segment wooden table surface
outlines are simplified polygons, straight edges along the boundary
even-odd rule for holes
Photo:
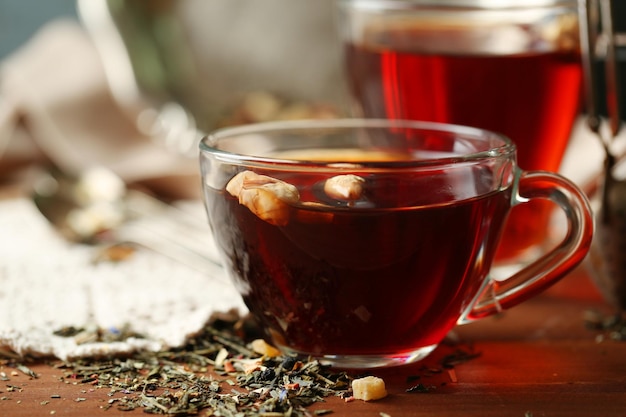
[[[584,317],[589,311],[610,312],[581,267],[540,296],[508,311],[501,316],[488,319],[457,328],[452,335],[479,356],[456,366],[453,372],[440,372],[424,376],[423,367],[433,365],[453,347],[442,346],[420,364],[372,372],[385,380],[389,394],[385,399],[370,402],[356,401],[348,402],[334,396],[310,409],[332,409],[333,415],[366,417],[439,416],[523,417],[556,416],[626,416],[626,341],[613,340],[600,331],[588,329]],[[0,366],[0,371],[7,376],[0,384],[0,416],[12,417],[23,416],[126,416],[143,414],[142,410],[120,411],[114,408],[104,409],[110,397],[108,389],[92,389],[84,384],[63,383],[60,378],[63,372],[42,361],[28,365],[39,377],[32,378],[7,365]],[[416,381],[408,381],[408,377],[421,373],[420,383],[431,388],[426,392],[406,392]]]

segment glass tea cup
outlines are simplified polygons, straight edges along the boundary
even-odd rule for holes
[[[271,342],[288,354],[312,356],[340,368],[367,368],[416,362],[430,353],[454,326],[485,317],[517,304],[547,288],[581,262],[588,250],[594,227],[586,197],[575,185],[555,173],[522,171],[516,164],[516,146],[505,136],[480,129],[426,122],[365,119],[341,119],[266,123],[218,130],[201,140],[200,162],[206,211],[227,272],[252,313],[264,327]],[[539,199],[551,200],[566,216],[567,234],[557,247],[504,281],[494,281],[489,274],[504,223],[512,207]]]
[[[558,171],[575,121],[580,111],[582,76],[577,8],[577,0],[339,0],[338,5],[338,24],[345,51],[345,69],[356,115],[364,117],[421,120],[466,125],[504,133],[516,143],[519,165],[526,170]],[[554,207],[550,203],[537,202],[515,208],[497,253],[497,263],[516,265],[531,259],[543,250],[538,243],[548,243],[545,236],[549,228]]]

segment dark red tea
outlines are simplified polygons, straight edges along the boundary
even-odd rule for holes
[[[265,171],[261,173],[294,185],[299,189],[300,201],[289,206],[285,222],[277,226],[263,220],[225,190],[208,190],[205,196],[210,217],[221,221],[211,224],[216,240],[226,255],[227,269],[236,271],[233,277],[249,308],[264,321],[276,343],[306,354],[367,355],[398,354],[437,344],[456,323],[459,316],[469,305],[488,272],[501,225],[507,213],[511,196],[510,190],[491,191],[495,173],[469,168],[458,177],[444,171],[424,177],[420,174],[395,175],[372,178],[365,175],[363,198],[348,204],[325,198],[319,190],[324,178],[319,174],[299,174]],[[474,195],[467,198],[455,194],[460,185],[452,183],[461,178]]]
[[[556,49],[509,54],[487,54],[459,46],[459,53],[442,55],[431,52],[427,53],[420,48],[432,47],[433,33],[405,27],[401,29],[368,32],[368,40],[363,45],[348,45],[346,54],[348,74],[352,92],[364,116],[371,117],[422,120],[466,125],[500,132],[510,137],[518,147],[518,159],[521,169],[558,171],[574,120],[578,113],[581,82],[581,68],[579,53],[572,48],[565,50]],[[543,241],[550,213],[550,207],[534,203],[515,209],[498,255],[502,258],[511,257],[533,244]],[[449,35],[451,45],[467,43],[462,37],[468,34],[461,33]]]

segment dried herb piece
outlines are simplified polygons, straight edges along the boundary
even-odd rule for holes
[[[19,363],[15,365],[16,370],[17,369],[24,374],[34,379],[38,379],[38,375],[36,373],[26,366],[22,364]]]
[[[477,352],[469,351],[459,348],[457,348],[454,352],[448,355],[444,356],[440,362],[442,367],[446,369],[451,368],[457,365],[462,364],[471,360],[477,358],[481,356],[481,352]]]
[[[604,315],[596,311],[589,310],[585,312],[584,319],[586,327],[592,330],[602,332],[597,336],[598,342],[607,339],[622,341],[626,341],[626,313],[621,312],[619,313],[608,315]]]
[[[418,383],[418,384],[411,387],[406,390],[407,393],[427,393],[436,388],[437,387],[432,385],[428,386],[427,386],[421,383]]]

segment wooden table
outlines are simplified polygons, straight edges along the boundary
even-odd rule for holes
[[[425,376],[422,368],[434,363],[451,348],[443,345],[421,364],[373,372],[385,380],[389,394],[386,398],[375,402],[347,401],[332,397],[310,409],[333,409],[334,415],[371,417],[434,416],[528,417],[583,416],[626,416],[626,342],[613,340],[585,326],[584,314],[591,310],[610,312],[581,267],[542,295],[497,317],[470,324],[456,330],[453,335],[474,350],[479,356],[455,367],[453,372],[441,372]],[[43,362],[28,365],[38,374],[38,378],[31,378],[7,366],[0,367],[10,380],[0,382],[0,416],[12,417],[25,416],[126,416],[143,414],[140,409],[129,412],[103,409],[110,397],[106,389],[91,389],[83,384],[68,384],[60,381],[61,371]],[[415,382],[406,378],[420,373],[423,386],[432,387],[426,393],[406,392]]]

